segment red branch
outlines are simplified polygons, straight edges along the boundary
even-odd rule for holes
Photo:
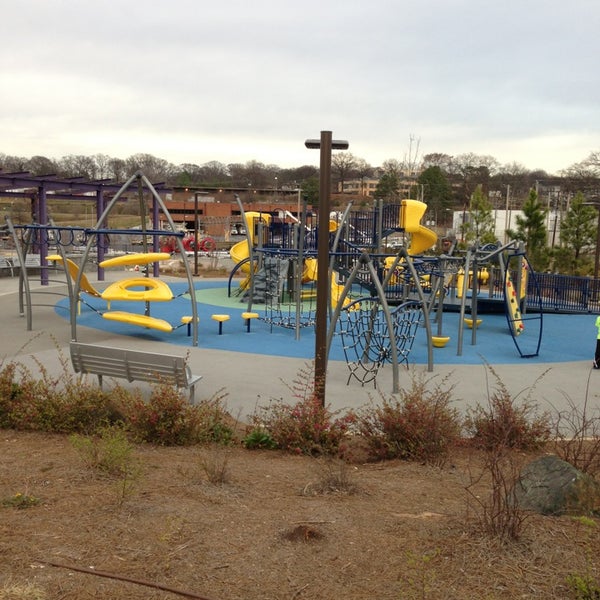
[[[152,582],[129,577],[104,571],[100,571],[95,569],[63,564],[52,561],[44,560],[39,560],[40,563],[49,565],[55,567],[98,576],[115,580],[119,580],[165,591],[185,597],[200,600],[212,600],[205,596],[201,596],[191,592],[180,590],[160,584]]]

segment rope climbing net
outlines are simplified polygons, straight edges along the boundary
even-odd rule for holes
[[[354,378],[363,385],[372,381],[376,387],[376,377],[383,364],[392,361],[392,336],[390,336],[387,320],[379,299],[375,297],[357,299],[341,311],[336,327],[341,340],[345,357],[350,373],[347,384]],[[421,302],[411,300],[403,303],[391,310],[390,314],[397,355],[398,363],[408,365],[408,359],[419,327],[423,318]]]

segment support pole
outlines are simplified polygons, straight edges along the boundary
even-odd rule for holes
[[[306,140],[305,144],[307,148],[320,148],[319,204],[318,209],[317,283],[315,353],[314,384],[314,393],[321,405],[325,407],[326,372],[327,368],[327,341],[329,294],[329,224],[331,177],[331,155],[332,149],[348,149],[348,142],[344,141],[332,142],[332,131],[321,131],[320,140]]]
[[[327,359],[327,339],[329,295],[328,277],[329,267],[329,224],[331,173],[331,150],[332,134],[328,131],[321,131],[320,158],[319,203],[318,209],[317,286],[316,314],[315,358],[314,381],[314,392],[323,407],[325,404],[325,398]]]

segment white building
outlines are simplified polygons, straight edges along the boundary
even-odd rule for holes
[[[509,229],[517,230],[517,216],[524,217],[523,211],[514,209],[504,210],[498,210],[494,209],[492,213],[495,221],[495,235],[498,240],[503,243],[508,243],[510,240],[505,232]],[[560,226],[561,216],[560,211],[550,209],[547,213],[546,219],[547,241],[547,246],[554,246],[559,244],[560,238]],[[463,223],[469,221],[469,211],[454,211],[452,228],[455,236],[459,240],[463,240],[462,229]]]

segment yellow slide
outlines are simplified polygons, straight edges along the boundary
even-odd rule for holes
[[[307,258],[304,263],[304,268],[302,276],[302,282],[317,281],[318,265],[317,259],[313,258]],[[336,273],[331,273],[330,290],[330,298],[332,307],[336,307],[345,286],[338,284],[336,280]],[[344,305],[350,304],[350,300],[346,297]]]
[[[248,245],[247,240],[243,240],[233,245],[230,249],[230,257],[235,264],[237,264],[245,260],[249,257],[249,249]],[[242,265],[241,270],[245,272],[249,272],[250,268],[248,263]]]
[[[421,254],[436,244],[438,238],[435,232],[421,225],[421,220],[427,208],[426,204],[416,200],[406,199],[402,201],[401,221],[400,226],[407,232],[411,234],[411,240],[408,252],[410,256]]]
[[[80,284],[81,291],[85,292],[92,296],[99,298],[101,297],[101,293],[93,287],[86,275],[82,272]],[[73,280],[76,281],[79,273],[79,268],[77,264],[70,259],[66,259],[66,265],[70,275]],[[59,262],[63,262],[61,255],[49,255],[45,258],[50,261]]]
[[[255,223],[261,220],[264,224],[268,225],[272,217],[271,215],[253,211],[245,212],[246,229],[250,234],[251,243],[255,245]],[[249,258],[249,250],[248,241],[245,239],[233,245],[230,249],[230,257],[236,265]],[[250,264],[247,262],[240,267],[241,272],[250,275]],[[249,285],[249,276],[247,279],[241,282],[240,286],[243,290]]]

